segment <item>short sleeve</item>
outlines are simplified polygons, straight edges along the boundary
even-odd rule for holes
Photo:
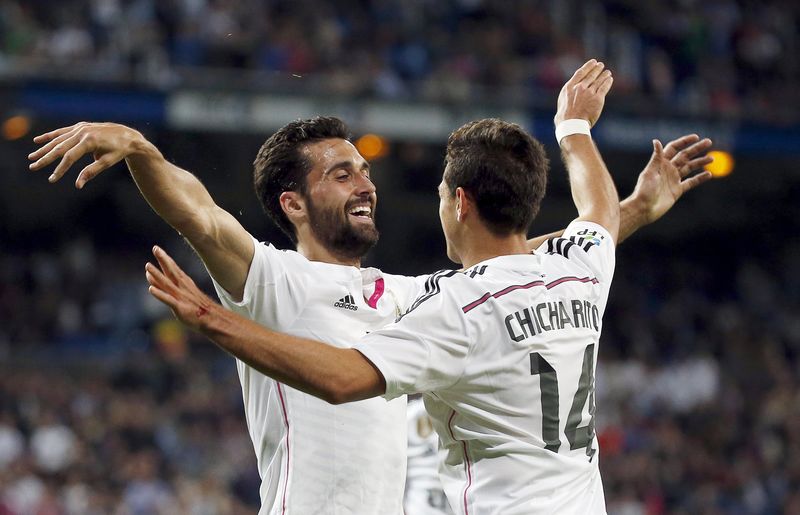
[[[235,301],[224,288],[212,278],[215,289],[222,304],[227,308],[237,313],[274,329],[279,329],[289,326],[297,317],[305,304],[307,275],[303,273],[301,262],[288,252],[279,250],[269,244],[261,243],[254,239],[254,256],[249,268],[241,301]]]
[[[600,282],[609,284],[613,276],[615,265],[615,244],[609,232],[600,225],[592,222],[576,220],[568,225],[561,237],[549,238],[536,251],[551,254],[558,254],[592,272]]]
[[[471,345],[466,320],[457,302],[445,290],[424,300],[395,323],[366,335],[355,347],[379,369],[386,382],[385,398],[389,400],[404,394],[432,392],[446,388],[457,382],[463,374]]]

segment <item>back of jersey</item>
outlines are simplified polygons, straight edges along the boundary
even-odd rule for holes
[[[358,347],[381,371],[387,383],[386,398],[406,393],[421,393],[446,453],[440,470],[443,486],[454,512],[468,514],[584,514],[606,513],[598,465],[598,449],[594,426],[594,380],[602,318],[614,269],[614,245],[609,234],[600,226],[586,222],[573,222],[561,238],[550,240],[534,254],[501,256],[483,262],[467,270],[432,276],[426,291],[399,322],[372,334]]]

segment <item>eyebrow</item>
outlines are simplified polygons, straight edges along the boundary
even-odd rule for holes
[[[323,177],[327,175],[331,172],[338,169],[343,168],[349,169],[354,167],[354,162],[349,160],[345,160],[336,163],[328,168],[323,174]],[[369,164],[365,159],[360,168],[362,170],[372,171]]]

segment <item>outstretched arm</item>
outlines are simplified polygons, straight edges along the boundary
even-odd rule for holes
[[[147,262],[146,271],[150,294],[171,308],[176,317],[188,326],[202,333],[223,349],[262,373],[294,388],[335,404],[373,397],[384,394],[386,387],[383,376],[364,356],[355,349],[334,347],[320,342],[275,332],[225,309],[200,291],[190,277],[160,247],[154,247],[153,252],[161,268]]]
[[[660,218],[673,207],[683,194],[712,179],[711,172],[704,171],[690,177],[692,172],[705,166],[714,160],[705,153],[712,147],[712,141],[707,138],[702,139],[694,134],[682,136],[671,141],[661,151],[657,149],[654,140],[654,151],[648,163],[639,175],[634,192],[628,197],[620,202],[620,225],[617,243],[621,243],[638,230]],[[548,239],[560,236],[564,230],[529,239],[528,243],[531,250],[537,249]]]
[[[216,281],[237,299],[241,299],[254,250],[251,237],[233,216],[218,206],[200,181],[192,174],[168,162],[156,147],[135,130],[118,124],[81,122],[75,125],[58,129],[36,137],[34,142],[43,146],[28,156],[32,162],[30,170],[39,170],[61,159],[48,180],[52,183],[58,181],[83,156],[92,155],[95,160],[79,172],[75,185],[79,189],[102,172],[124,159],[141,193],[156,213],[186,238],[203,260]]]
[[[593,222],[604,227],[616,242],[619,229],[619,199],[612,179],[601,157],[590,136],[585,134],[573,134],[563,137],[559,143],[569,176],[572,196],[578,212],[578,219]],[[610,71],[604,69],[604,65],[592,59],[579,68],[563,87],[559,95],[557,112],[554,120],[557,127],[562,121],[575,119],[588,121],[591,126],[600,117],[606,95],[614,82]]]

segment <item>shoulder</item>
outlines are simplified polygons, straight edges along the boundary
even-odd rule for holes
[[[549,254],[557,254],[571,259],[573,253],[582,253],[586,254],[603,250],[614,249],[614,244],[613,239],[606,229],[596,223],[583,221],[573,221],[567,228],[561,236],[547,239],[538,250]]]
[[[280,249],[269,243],[256,241],[253,264],[264,273],[273,277],[288,276],[296,277],[310,275],[329,277],[331,273],[330,264],[312,261],[293,249]]]
[[[426,277],[419,294],[403,316],[419,311],[442,317],[448,316],[452,313],[456,313],[456,316],[464,316],[463,306],[487,289],[485,273],[487,269],[487,265],[480,265],[466,270],[441,270]]]
[[[577,274],[581,271],[595,275],[604,280],[609,279],[613,274],[615,262],[615,245],[613,239],[606,229],[596,223],[578,220],[571,223],[561,236],[547,239],[536,251],[542,253],[546,264],[575,269]]]

